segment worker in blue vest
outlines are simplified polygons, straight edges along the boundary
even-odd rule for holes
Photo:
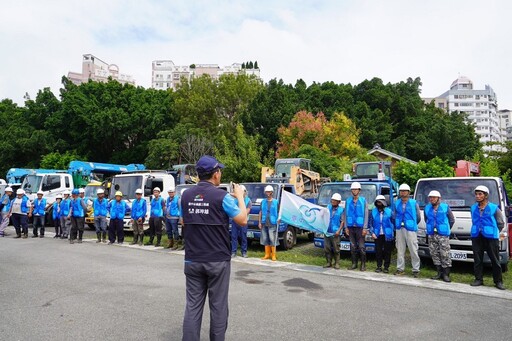
[[[323,267],[328,268],[332,267],[332,261],[334,257],[334,269],[340,269],[339,263],[340,259],[340,237],[343,227],[343,223],[342,219],[344,210],[340,205],[342,199],[340,193],[334,193],[331,197],[331,203],[326,207],[328,208],[330,217],[328,229],[327,231],[328,235],[324,235],[324,249],[327,262]]]
[[[184,271],[186,278],[186,305],[183,323],[183,340],[190,341],[200,341],[200,335],[203,310],[207,294],[210,307],[210,340],[224,340],[228,322],[228,298],[231,267],[231,251],[229,229],[229,222],[230,218],[239,225],[243,226],[247,224],[247,217],[243,192],[239,185],[235,184],[232,195],[217,187],[220,183],[224,166],[211,156],[202,156],[195,165],[200,180],[197,185],[188,189],[182,195],[182,209],[186,240],[185,248]]]
[[[360,196],[361,190],[361,185],[358,181],[351,184],[351,191],[352,197],[347,199],[345,204],[344,217],[343,219],[346,233],[349,235],[352,264],[348,269],[353,270],[357,268],[358,264],[358,254],[360,255],[361,261],[360,271],[366,271],[366,260],[365,237],[368,231],[368,206],[365,198]]]
[[[236,254],[238,246],[238,242],[239,238],[241,242],[241,254],[243,258],[247,258],[247,251],[248,247],[247,236],[247,229],[248,229],[247,225],[243,226],[236,224],[236,222],[232,222],[231,227],[231,256],[236,258]],[[252,205],[251,200],[248,196],[246,187],[244,185],[240,185],[240,186],[244,192],[244,201],[245,203],[247,216],[249,215]]]
[[[505,290],[502,277],[502,270],[499,261],[499,240],[507,237],[503,215],[498,205],[489,202],[489,189],[485,186],[481,185],[476,187],[474,191],[476,201],[471,208],[472,226],[471,230],[472,246],[474,258],[474,271],[475,279],[470,286],[480,286],[484,284],[483,279],[483,263],[484,251],[487,253],[492,265],[493,278],[495,287],[501,290]]]
[[[60,238],[62,232],[61,228],[60,219],[60,204],[62,200],[62,193],[61,195],[60,193],[56,195],[56,197],[55,201],[52,206],[52,217],[54,224],[55,230],[55,234],[54,238]]]
[[[418,255],[418,243],[417,236],[418,224],[421,220],[421,215],[419,207],[416,201],[410,198],[410,187],[406,183],[399,186],[399,195],[400,199],[395,202],[393,215],[395,223],[397,256],[397,269],[394,275],[404,275],[405,263],[405,253],[406,247],[409,248],[411,258],[413,278],[419,277],[420,267],[420,259]]]
[[[71,227],[71,215],[70,217],[71,206],[70,191],[66,189],[63,193],[63,198],[60,204],[60,223],[62,232],[61,235],[61,239],[68,239]]]
[[[0,210],[1,214],[0,231],[0,237],[4,237],[5,233],[5,229],[6,229],[9,223],[9,213],[11,205],[11,197],[13,190],[10,186],[6,187],[4,193],[0,199]]]
[[[97,238],[96,244],[101,242],[106,243],[107,227],[107,221],[108,205],[109,205],[108,201],[105,197],[104,191],[101,187],[97,191],[97,197],[93,201],[93,206],[94,222]]]
[[[455,221],[454,216],[448,204],[441,201],[441,195],[439,191],[433,190],[428,194],[429,202],[424,209],[424,218],[426,225],[426,232],[428,240],[430,254],[438,273],[430,279],[436,280],[441,279],[445,282],[451,282],[450,276],[450,271],[452,263],[450,252],[450,242],[449,238],[451,229]]]
[[[259,215],[259,222],[258,226],[261,231],[260,242],[265,248],[265,254],[262,260],[272,259],[272,261],[277,261],[276,248],[279,244],[278,233],[278,228],[280,224],[280,220],[278,218],[278,209],[279,203],[277,199],[273,198],[274,190],[273,186],[267,185],[264,190],[264,193],[266,197],[261,203],[261,207]]]
[[[85,214],[87,210],[87,205],[84,200],[80,195],[79,189],[73,189],[72,194],[71,207],[70,209],[71,223],[70,244],[74,244],[78,233],[78,243],[82,243],[82,239],[84,230],[85,222]]]
[[[127,209],[126,203],[122,199],[124,194],[120,191],[115,192],[115,199],[110,204],[109,211],[110,215],[109,236],[109,241],[108,245],[111,245],[115,243],[117,237],[117,243],[122,245],[124,241],[124,219]]]
[[[160,195],[161,191],[159,187],[155,187],[153,190],[153,198],[151,201],[150,206],[151,208],[149,222],[149,242],[145,245],[153,245],[154,238],[155,234],[158,240],[154,246],[158,248],[161,244],[162,232],[162,226],[164,218],[165,206],[165,202]]]
[[[168,189],[168,197],[166,200],[166,214],[165,219],[166,231],[168,239],[168,243],[166,248],[171,248],[176,249],[178,246],[179,235],[178,226],[178,222],[181,215],[179,202],[180,200],[179,195],[176,194],[174,186]],[[173,247],[176,245],[176,248]]]
[[[12,219],[13,224],[15,228],[16,234],[16,238],[28,238],[28,215],[31,206],[29,198],[25,195],[25,191],[21,188],[16,191],[16,196],[11,202],[10,212],[9,214]]]
[[[139,246],[143,246],[144,232],[144,223],[146,218],[147,210],[147,204],[146,199],[142,198],[143,190],[138,188],[135,192],[137,198],[132,202],[131,213],[131,221],[134,237],[133,241],[131,245],[137,244],[137,240]]]
[[[374,207],[371,212],[369,219],[370,232],[375,244],[375,249],[377,265],[375,272],[380,273],[380,272],[389,273],[389,268],[391,260],[391,256],[394,246],[394,228],[392,220],[392,210],[388,208],[386,199],[383,195],[379,195],[375,198]],[[382,265],[384,265],[384,269],[382,269]]]
[[[33,233],[32,238],[38,238],[38,232],[40,232],[39,235],[40,238],[44,238],[45,226],[45,215],[47,207],[47,202],[46,198],[43,198],[44,192],[40,190],[37,193],[37,198],[33,202],[29,214],[28,213],[29,218],[32,217],[33,229]]]

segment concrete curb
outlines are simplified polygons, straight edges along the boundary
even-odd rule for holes
[[[409,277],[401,277],[390,274],[381,274],[373,272],[365,272],[344,270],[324,269],[323,267],[286,262],[261,260],[256,258],[250,258],[234,257],[231,262],[271,268],[279,268],[294,271],[320,274],[328,276],[333,276],[378,282],[419,287],[423,288],[468,294],[508,300],[512,301],[512,290],[501,291],[493,287],[482,286],[478,287],[472,287],[468,284],[456,283],[447,283],[423,278],[417,279]],[[143,250],[144,251],[166,253],[178,256],[184,256],[184,251],[171,251],[162,247],[132,245],[124,244],[113,244],[112,246]],[[84,239],[83,241],[87,243],[95,243],[96,239]],[[46,232],[47,237],[53,237],[55,234],[51,232]],[[493,279],[486,279],[488,284]]]

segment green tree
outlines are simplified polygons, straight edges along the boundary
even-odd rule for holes
[[[420,178],[438,177],[453,177],[454,175],[453,167],[448,162],[443,160],[438,157],[435,157],[427,162],[423,161],[419,161],[418,164],[414,164],[404,161],[398,162],[394,169],[393,178],[400,184],[407,183],[413,191],[417,182]]]
[[[254,69],[259,69],[258,63],[256,60],[254,64]]]
[[[64,153],[56,152],[52,152],[45,155],[41,158],[40,168],[47,169],[51,169],[64,170],[68,169],[71,161],[76,160],[83,160],[83,158],[78,155],[75,151],[67,151]]]

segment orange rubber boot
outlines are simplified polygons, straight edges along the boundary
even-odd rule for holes
[[[262,258],[260,259],[265,260],[270,259],[271,255],[271,246],[265,245],[265,256]]]

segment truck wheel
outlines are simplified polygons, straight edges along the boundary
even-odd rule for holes
[[[284,233],[283,234],[282,244],[281,245],[284,250],[287,250],[292,249],[295,243],[296,234],[295,230],[292,226],[288,226]]]
[[[504,263],[506,264],[501,264],[502,272],[504,273],[508,271],[508,263]]]
[[[313,242],[315,237],[315,234],[313,233],[308,233],[308,240],[311,242]]]

